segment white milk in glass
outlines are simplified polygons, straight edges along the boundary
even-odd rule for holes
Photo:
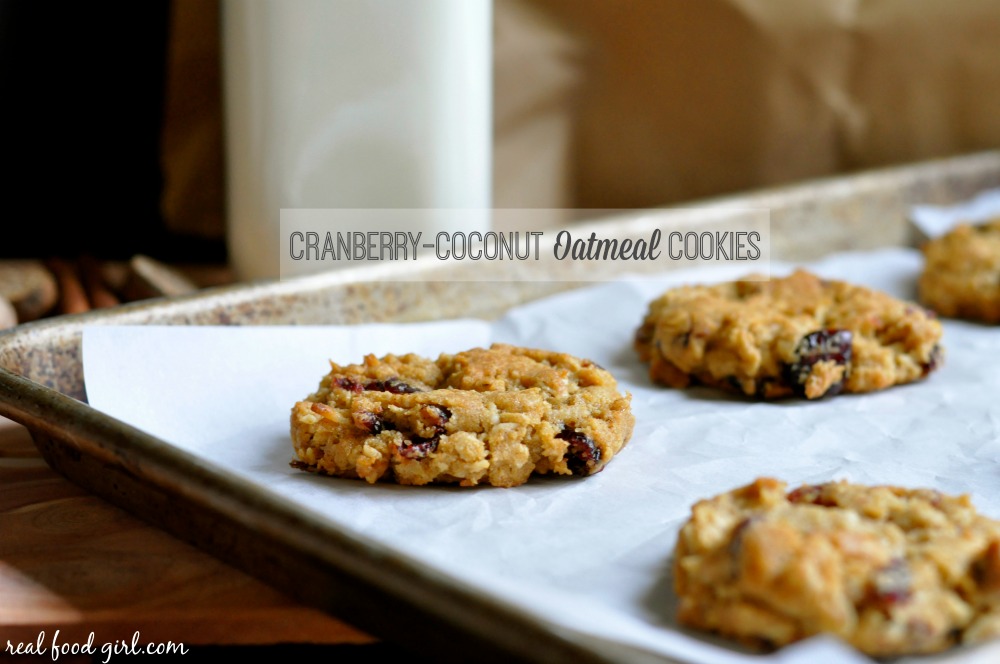
[[[232,265],[241,279],[278,276],[279,218],[280,208],[462,208],[470,212],[460,217],[462,228],[445,228],[429,214],[413,216],[414,231],[486,230],[490,200],[492,39],[490,0],[225,0],[223,23],[228,172],[228,239]]]

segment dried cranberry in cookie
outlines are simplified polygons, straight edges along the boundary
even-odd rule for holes
[[[842,390],[845,379],[849,373],[852,356],[852,332],[848,330],[820,330],[811,333],[802,338],[795,351],[795,360],[786,366],[786,379],[797,395],[812,398],[835,395]]]
[[[437,449],[439,442],[439,437],[435,436],[434,438],[426,439],[415,437],[409,440],[404,440],[399,449],[399,453],[404,457],[408,459],[422,459],[426,457]]]
[[[600,464],[601,458],[601,450],[590,437],[572,428],[566,427],[556,437],[567,441],[568,445],[564,458],[568,467],[573,474],[582,475],[591,474],[602,468]]]

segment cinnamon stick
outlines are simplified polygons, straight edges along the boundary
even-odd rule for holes
[[[80,259],[80,267],[87,296],[92,307],[96,309],[113,307],[119,305],[120,301],[108,286],[105,280],[101,266],[93,257],[85,256]]]
[[[59,289],[59,305],[60,313],[67,314],[81,313],[90,310],[90,304],[85,291],[76,270],[73,265],[61,259],[50,259],[46,264],[56,278]]]

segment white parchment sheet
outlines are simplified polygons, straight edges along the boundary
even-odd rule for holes
[[[568,630],[629,645],[687,662],[856,662],[868,660],[830,639],[814,639],[769,655],[751,654],[730,642],[677,628],[669,568],[676,535],[694,502],[769,475],[793,485],[845,478],[854,482],[936,488],[947,493],[970,493],[981,512],[1000,519],[1000,328],[945,320],[945,365],[925,381],[866,395],[844,395],[821,401],[753,402],[704,388],[679,391],[653,386],[632,348],[632,338],[650,300],[670,285],[734,278],[742,271],[703,268],[652,282],[626,281],[603,284],[521,306],[493,324],[477,321],[344,327],[90,327],[84,331],[84,366],[89,402],[96,408],[191,452],[209,465],[219,465],[348,530],[360,532]],[[403,487],[316,476],[292,469],[288,419],[290,406],[313,390],[333,359],[340,363],[359,362],[364,354],[456,352],[493,341],[553,349],[591,358],[611,371],[632,397],[637,424],[630,444],[600,474],[587,478],[538,478],[519,488]],[[922,260],[915,251],[898,249],[834,256],[811,267],[823,276],[846,279],[911,299]],[[947,653],[948,661],[1000,661],[1000,651],[980,648]],[[787,273],[789,266],[775,264],[773,274]]]
[[[1000,189],[992,189],[980,192],[973,198],[954,205],[944,206],[918,205],[912,208],[909,215],[912,222],[926,237],[932,239],[945,234],[960,223],[979,224],[1000,217]]]

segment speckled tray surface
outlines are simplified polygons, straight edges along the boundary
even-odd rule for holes
[[[48,462],[71,480],[311,603],[335,613],[362,628],[461,662],[472,647],[480,660],[587,661],[642,660],[643,656],[570,640],[502,604],[410,564],[381,547],[295,513],[234,476],[204,468],[168,443],[143,433],[85,405],[80,346],[82,327],[97,324],[251,325],[270,324],[342,324],[385,321],[398,322],[463,317],[495,317],[512,306],[576,286],[568,281],[514,282],[497,285],[447,279],[419,282],[371,281],[362,269],[290,281],[228,287],[174,300],[145,303],[25,325],[0,335],[0,413],[26,425]],[[912,236],[904,214],[912,204],[949,204],[1000,184],[1000,153],[993,152],[828,180],[711,201],[695,207],[645,214],[642,221],[608,221],[605,228],[639,234],[652,226],[689,228],[716,208],[733,205],[771,209],[771,257],[802,262],[836,251],[911,244]],[[566,269],[553,261],[551,271]]]

